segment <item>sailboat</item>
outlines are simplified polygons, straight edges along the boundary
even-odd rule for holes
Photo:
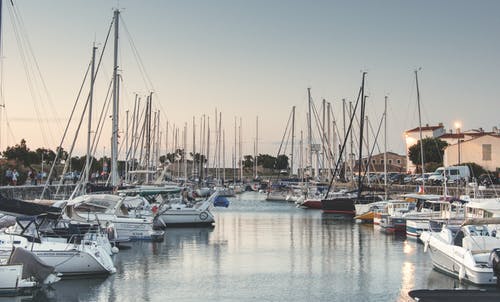
[[[350,120],[349,126],[339,156],[329,187],[325,196],[321,201],[323,212],[326,213],[341,215],[347,217],[353,218],[356,214],[356,210],[355,203],[368,203],[377,201],[373,196],[361,196],[362,190],[363,177],[361,171],[363,136],[366,97],[365,96],[364,91],[366,72],[363,72],[362,77],[362,83],[358,94],[358,98]],[[360,133],[358,175],[358,185],[356,197],[354,197],[347,192],[339,196],[330,196],[330,191],[338,169],[340,161],[346,145],[347,137],[350,133],[358,104],[360,104]]]

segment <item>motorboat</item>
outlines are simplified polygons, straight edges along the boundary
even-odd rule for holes
[[[0,264],[0,295],[3,296],[7,295],[12,296],[19,294],[22,294],[37,287],[54,283],[60,280],[60,279],[52,266],[46,264],[39,258],[31,252],[25,249],[19,247],[13,249],[7,261],[3,261]]]
[[[162,201],[158,207],[156,216],[158,221],[160,221],[165,227],[176,226],[213,226],[215,219],[210,210],[211,207],[219,197],[217,190],[214,193],[204,200],[198,201],[194,203],[191,203],[181,198],[173,199],[172,200],[166,199]]]
[[[46,264],[54,267],[56,271],[64,276],[81,275],[112,274],[116,272],[113,261],[109,253],[94,240],[89,240],[85,238],[74,237],[67,239],[54,240],[53,238],[47,238],[43,236],[36,217],[27,217],[22,219],[18,218],[17,223],[21,231],[17,228],[11,227],[5,230],[0,236],[0,251],[7,252],[19,247],[29,250],[42,260]]]
[[[434,268],[439,271],[457,278],[461,281],[481,285],[485,285],[498,284],[500,276],[500,238],[494,236],[488,231],[487,224],[500,224],[500,218],[490,218],[492,219],[468,220],[461,225],[443,225],[441,232],[424,231],[420,237],[424,244],[424,251],[429,251]]]
[[[118,243],[137,240],[144,240],[163,241],[164,231],[153,229],[153,216],[132,215],[124,203],[126,196],[121,196],[106,194],[90,194],[79,196],[67,202],[64,213],[69,219],[82,222],[91,222],[98,223],[104,228],[113,227],[116,235],[112,240]]]
[[[464,220],[464,201],[454,198],[443,198],[436,195],[425,196],[425,195],[418,200],[414,209],[402,215],[406,222],[406,232],[407,238],[418,240],[422,232],[430,229],[430,221],[438,222],[440,221],[449,223],[453,220],[456,220],[458,224]]]

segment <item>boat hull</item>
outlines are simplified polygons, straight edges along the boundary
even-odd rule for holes
[[[41,243],[35,242],[29,242],[24,236],[5,234],[0,236],[0,251],[8,252],[12,250],[13,246],[17,247],[21,247],[30,251],[37,256],[46,264],[54,267],[56,271],[64,276],[81,275],[93,275],[112,274],[116,272],[111,256],[102,248],[91,242],[82,242],[82,244],[77,244],[53,242],[50,241]]]
[[[327,199],[321,200],[322,208],[323,212],[326,213],[335,214],[345,216],[354,217],[356,213],[355,205],[354,204],[354,200],[349,198],[335,198],[331,199]]]
[[[179,227],[208,226],[212,226],[215,222],[214,217],[211,212],[207,211],[185,210],[177,210],[169,210],[159,215],[159,219],[161,219],[166,227]]]

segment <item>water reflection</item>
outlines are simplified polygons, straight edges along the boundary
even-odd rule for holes
[[[455,288],[452,279],[432,271],[429,255],[423,253],[423,246],[405,239],[382,234],[371,225],[356,223],[317,211],[297,209],[290,203],[272,203],[257,199],[245,199],[253,196],[260,198],[257,192],[234,199],[228,209],[216,209],[216,228],[168,229],[165,239],[162,243],[140,242],[130,243],[128,249],[122,248],[115,258],[118,273],[104,280],[97,281],[71,280],[56,284],[54,292],[37,297],[38,301],[75,301],[162,301],[166,300],[197,301],[354,301],[388,301],[407,300],[407,291],[417,288]]]

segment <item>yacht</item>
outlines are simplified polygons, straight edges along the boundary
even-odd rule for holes
[[[53,266],[57,272],[63,274],[63,276],[80,275],[112,274],[116,272],[113,261],[108,252],[94,241],[74,237],[70,239],[66,239],[62,238],[58,240],[44,237],[39,229],[40,225],[37,222],[36,217],[29,217],[21,219],[17,218],[17,224],[20,228],[11,227],[5,230],[0,236],[0,251],[5,253],[19,247],[30,251],[48,265]],[[22,230],[18,233],[19,228]]]
[[[485,224],[500,224],[500,219],[494,218],[493,220],[471,221],[467,221],[460,225],[444,225],[440,232],[424,231],[421,235],[421,239],[424,243],[424,250],[429,252],[435,269],[444,273],[452,276],[464,282],[468,282],[479,285],[490,285],[497,284],[500,273],[500,238],[494,237],[488,230]]]
[[[63,213],[72,220],[84,222],[91,222],[98,223],[105,228],[114,227],[115,236],[112,240],[117,243],[138,240],[144,240],[163,241],[164,231],[153,230],[153,216],[135,215],[131,214],[125,203],[125,196],[121,196],[106,194],[90,194],[80,196],[68,201]]]

